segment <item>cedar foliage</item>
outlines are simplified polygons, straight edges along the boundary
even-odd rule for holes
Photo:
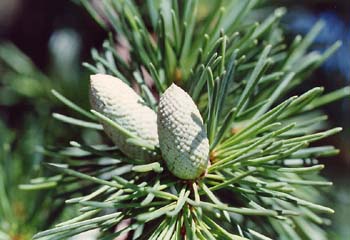
[[[62,163],[47,163],[46,166],[58,172],[56,176],[33,180],[25,189],[38,189],[54,185],[67,205],[77,205],[80,212],[77,216],[35,235],[34,239],[62,239],[93,229],[99,229],[101,239],[111,239],[128,232],[131,239],[327,239],[323,225],[328,223],[327,215],[333,213],[332,209],[320,204],[327,189],[332,183],[325,180],[317,174],[325,167],[316,159],[337,154],[338,150],[331,146],[309,146],[314,142],[340,132],[340,128],[326,129],[326,116],[318,109],[328,103],[349,95],[349,86],[325,95],[323,87],[316,87],[297,96],[290,96],[292,92],[305,82],[312,71],[322,64],[341,44],[337,42],[324,52],[307,52],[310,46],[322,27],[322,22],[317,23],[305,37],[296,36],[290,45],[285,40],[285,34],[279,23],[286,10],[280,7],[259,21],[260,1],[214,1],[203,10],[203,1],[196,0],[180,1],[158,1],[150,0],[138,4],[130,0],[102,0],[97,7],[88,0],[81,0],[80,4],[85,7],[99,24],[111,33],[101,48],[92,50],[92,62],[83,64],[93,73],[103,73],[115,76],[136,89],[150,107],[157,111],[158,97],[174,82],[185,90],[197,104],[206,125],[210,147],[210,158],[211,164],[205,177],[194,181],[182,181],[171,175],[162,161],[145,164],[127,157],[108,141],[92,145],[71,141],[69,147],[46,150],[51,154],[62,157]],[[109,122],[103,115],[83,109],[57,92],[52,92],[58,99],[82,116],[78,118],[55,113],[53,117],[70,124],[102,131],[100,121]],[[124,220],[130,222],[116,232],[116,226]],[[118,50],[120,45],[127,50],[128,60]],[[133,141],[142,146],[142,141]]]

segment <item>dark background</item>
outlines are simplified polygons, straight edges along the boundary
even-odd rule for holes
[[[49,61],[48,44],[50,38],[56,30],[64,28],[69,28],[78,32],[82,42],[81,60],[89,58],[91,47],[98,46],[106,37],[105,31],[99,27],[84,9],[71,1],[67,1],[26,0],[0,0],[0,39],[11,41],[33,60],[42,70],[46,70]]]

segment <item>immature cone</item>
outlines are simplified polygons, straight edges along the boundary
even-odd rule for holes
[[[102,114],[109,118],[125,129],[144,141],[158,148],[159,144],[157,130],[157,117],[155,112],[145,104],[142,98],[131,88],[119,79],[112,76],[101,74],[92,75],[90,79],[90,100],[92,108]],[[127,142],[127,137],[122,133],[108,124],[102,123],[106,133],[111,139],[120,149],[124,154],[131,158],[136,159],[143,160],[148,162],[160,159],[160,155],[155,151],[151,151]]]
[[[195,104],[189,95],[173,83],[164,93],[160,99],[158,111],[158,130],[161,152],[169,170],[176,176],[182,179],[191,180],[195,179],[204,174],[207,168],[209,157],[209,143],[203,121],[199,112]]]

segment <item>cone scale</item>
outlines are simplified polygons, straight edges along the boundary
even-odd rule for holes
[[[162,155],[169,170],[176,176],[182,179],[191,180],[198,178],[204,174],[208,165],[209,153],[209,144],[202,118],[197,107],[189,95],[183,90],[174,84],[172,84],[164,93],[160,99],[158,111],[158,131]]]
[[[119,79],[112,76],[101,74],[91,75],[90,88],[90,100],[92,108],[115,122],[125,129],[144,141],[156,147],[159,145],[157,130],[156,113],[146,105],[142,98],[131,88]],[[102,123],[105,132],[121,151],[126,155],[131,158],[142,160],[149,162],[158,160],[160,157],[156,151],[151,151],[132,144],[127,141],[129,139],[119,131],[107,124]]]

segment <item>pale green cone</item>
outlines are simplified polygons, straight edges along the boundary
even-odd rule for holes
[[[112,76],[101,74],[92,75],[90,81],[90,100],[92,108],[115,122],[123,128],[145,142],[157,149],[159,145],[157,130],[157,116],[155,112],[145,104],[142,98],[131,88],[119,79]],[[122,152],[129,157],[135,159],[143,160],[147,162],[159,160],[160,156],[157,152],[146,149],[126,141],[130,138],[115,128],[107,124],[102,122],[105,132]]]
[[[197,107],[190,96],[183,90],[174,84],[172,84],[164,93],[160,99],[158,111],[158,130],[161,152],[169,170],[176,176],[182,179],[193,180],[203,175],[207,169],[209,158],[209,143],[201,115]]]

